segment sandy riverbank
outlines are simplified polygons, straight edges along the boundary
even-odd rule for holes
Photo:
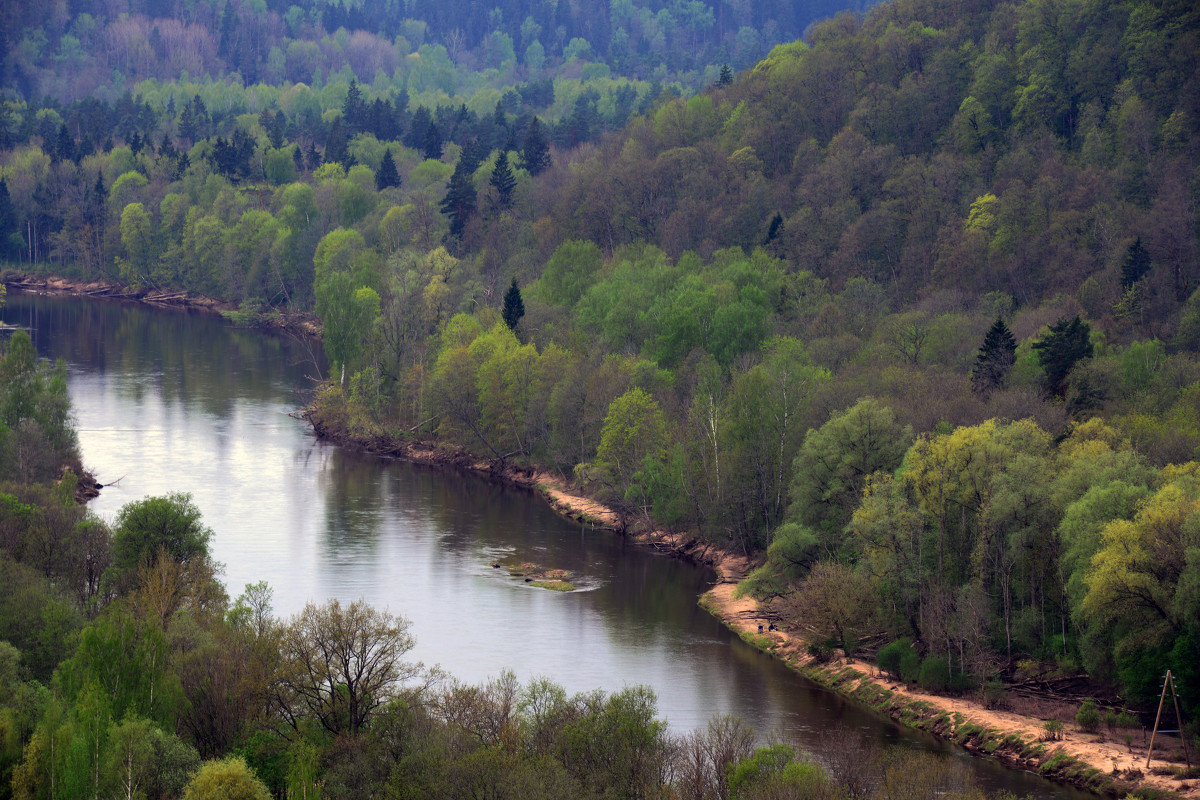
[[[923,728],[975,751],[1046,775],[1052,779],[1120,797],[1142,787],[1189,798],[1200,798],[1200,779],[1183,780],[1146,771],[1146,749],[1139,731],[1131,751],[1120,736],[1110,733],[1084,734],[1068,721],[1060,741],[1042,742],[1045,720],[986,707],[974,699],[933,695],[885,678],[872,663],[844,658],[820,663],[807,653],[806,643],[793,632],[780,630],[759,634],[759,624],[767,626],[770,612],[751,597],[734,597],[736,586],[755,565],[750,559],[713,548],[688,537],[658,531],[635,534],[635,538],[650,546],[712,566],[719,580],[703,597],[700,603],[745,640],[819,683],[861,702],[911,727]],[[615,529],[622,525],[619,516],[601,503],[567,487],[557,476],[536,472],[525,484],[535,486],[551,505],[566,516]],[[1174,737],[1164,746],[1156,744],[1154,767],[1165,767],[1158,756],[1180,749]],[[1072,706],[1061,710],[1073,715]]]

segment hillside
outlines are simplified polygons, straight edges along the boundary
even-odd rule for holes
[[[1000,686],[1034,670],[1087,676],[1110,703],[1148,701],[1168,667],[1177,674],[1189,714],[1200,704],[1200,476],[1200,268],[1196,206],[1200,188],[1200,11],[1186,1],[1136,5],[1097,0],[947,3],[901,0],[813,25],[803,40],[777,46],[750,70],[693,95],[686,84],[623,78],[564,59],[554,77],[511,83],[480,72],[459,96],[452,63],[424,84],[337,74],[324,83],[149,80],[90,120],[86,101],[56,108],[22,100],[8,103],[0,223],[10,257],[134,284],[206,292],[244,303],[243,320],[280,306],[318,311],[337,378],[317,400],[322,427],[356,437],[437,438],[502,461],[547,464],[620,509],[628,526],[652,521],[766,561],[747,585],[820,650],[889,644],[905,677],[942,690]]]

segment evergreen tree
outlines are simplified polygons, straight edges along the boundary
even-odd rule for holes
[[[440,205],[441,210],[450,218],[450,235],[454,237],[461,236],[468,220],[475,211],[477,206],[477,198],[470,172],[465,170],[461,159],[450,180],[446,196]]]
[[[350,159],[348,151],[348,138],[345,129],[339,120],[333,120],[326,142],[324,157],[324,162],[337,162],[347,169],[350,165]]]
[[[389,148],[385,151],[380,167],[375,176],[375,181],[377,190],[381,191],[388,188],[400,186],[401,180],[396,168],[394,161]]]
[[[517,325],[525,313],[522,297],[516,278],[514,277],[510,286],[504,296],[502,314],[503,320],[510,329],[515,331]]]
[[[534,117],[527,130],[521,154],[524,165],[532,177],[539,174],[551,165],[551,161],[548,141],[545,133],[538,118]]]
[[[1129,248],[1121,270],[1121,289],[1128,289],[1133,286],[1150,271],[1150,256],[1139,236]]]
[[[512,194],[516,184],[516,180],[509,165],[506,151],[499,151],[489,184],[497,191],[499,205],[502,209],[511,203]]]
[[[976,357],[976,362],[971,374],[972,387],[977,393],[986,395],[990,391],[1002,387],[1011,368],[1015,362],[1015,352],[1017,344],[1014,337],[1002,318],[997,318],[987,333]]]
[[[356,80],[352,79],[347,95],[343,104],[342,117],[347,127],[352,131],[356,132],[362,129],[367,116],[367,107]]]
[[[414,113],[407,133],[403,139],[404,144],[413,150],[424,151],[428,132],[431,121],[429,110],[424,106],[418,106]]]
[[[17,230],[17,216],[5,180],[0,177],[0,254],[4,257],[11,257],[19,251],[19,246],[14,243],[13,235]]]
[[[719,76],[717,82],[717,86],[724,87],[731,85],[733,81],[733,74],[729,64],[723,64],[720,69]]]
[[[1064,398],[1066,390],[1066,380],[1072,369],[1079,361],[1093,356],[1093,347],[1090,340],[1090,326],[1077,315],[1072,319],[1063,319],[1051,326],[1049,331],[1044,337],[1032,345],[1045,372],[1043,387],[1048,396]]]
[[[306,168],[310,172],[318,168],[323,162],[322,156],[316,147],[315,142],[311,142],[305,156]]]
[[[304,158],[300,146],[295,146],[292,151],[293,155],[293,160],[297,173],[303,173],[305,170]]]
[[[430,122],[425,129],[424,139],[421,148],[426,159],[437,160],[441,158],[443,149],[443,141],[441,133],[436,123]]]

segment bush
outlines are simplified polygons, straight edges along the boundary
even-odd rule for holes
[[[918,679],[920,668],[920,659],[909,638],[904,637],[887,645],[880,650],[876,659],[879,667],[894,678],[910,682]]]
[[[1140,723],[1136,715],[1127,711],[1121,711],[1116,718],[1116,726],[1119,728],[1136,728],[1140,727]]]
[[[1093,700],[1089,699],[1083,702],[1075,717],[1077,724],[1082,731],[1089,733],[1093,733],[1098,730],[1102,720],[1100,712]]]
[[[943,656],[930,656],[921,663],[918,682],[921,687],[933,691],[947,691],[951,686],[951,676],[949,664]]]
[[[1049,720],[1044,725],[1045,733],[1042,738],[1047,741],[1055,741],[1061,739],[1064,727],[1062,722],[1055,720]]]

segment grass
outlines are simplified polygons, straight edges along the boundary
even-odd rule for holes
[[[575,585],[567,581],[559,580],[549,580],[545,581],[536,581],[530,584],[538,588],[559,592],[569,592],[577,590]]]

